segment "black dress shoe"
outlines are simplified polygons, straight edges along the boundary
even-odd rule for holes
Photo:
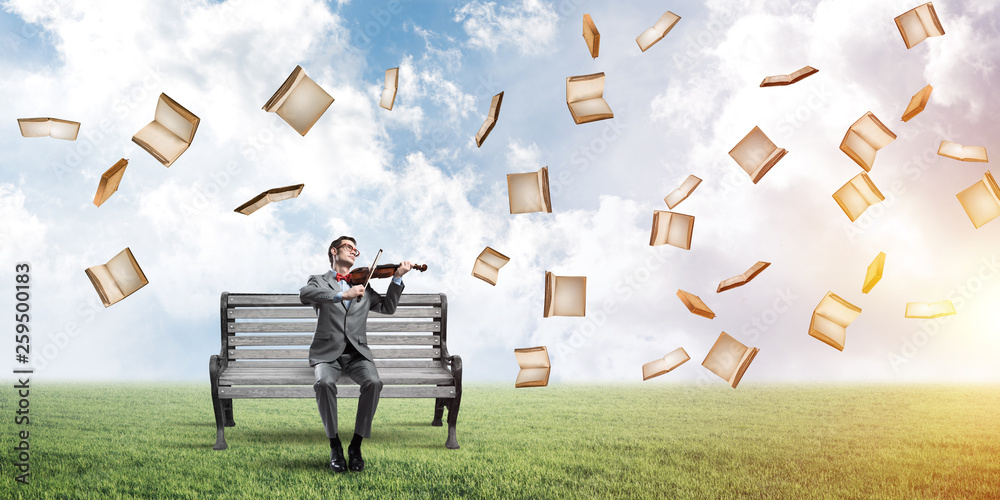
[[[331,456],[330,467],[333,472],[347,472],[347,463],[344,457],[343,449],[339,447],[331,449]]]
[[[349,465],[349,469],[354,472],[359,472],[363,471],[364,467],[364,461],[360,452],[360,448],[356,449],[349,447],[348,449]]]

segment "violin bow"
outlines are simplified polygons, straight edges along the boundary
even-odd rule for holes
[[[380,248],[370,268],[370,272],[364,283],[364,286],[368,286],[367,285],[375,271],[377,261],[382,251]]]

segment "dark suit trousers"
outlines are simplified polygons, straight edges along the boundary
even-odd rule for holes
[[[350,349],[353,353],[345,353],[332,363],[319,363],[314,366],[315,379],[314,388],[319,412],[328,438],[335,438],[338,432],[337,409],[337,392],[336,383],[341,374],[345,373],[354,381],[360,385],[360,395],[354,432],[365,438],[370,438],[372,421],[378,405],[379,395],[383,385],[373,362],[366,359],[354,349]]]

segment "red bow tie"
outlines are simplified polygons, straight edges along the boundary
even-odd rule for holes
[[[336,273],[336,278],[338,282],[342,280],[346,281],[349,283],[351,282],[351,278],[350,274],[346,274]]]

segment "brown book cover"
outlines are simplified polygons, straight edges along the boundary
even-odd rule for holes
[[[110,198],[113,193],[117,191],[128,163],[127,159],[122,158],[117,162],[102,175],[93,203],[99,207]]]
[[[907,122],[925,109],[925,107],[929,100],[929,97],[934,87],[928,84],[913,96],[907,106],[902,117],[902,121]]]
[[[808,65],[790,74],[784,75],[777,75],[765,77],[759,87],[786,86],[797,82],[818,72],[818,70]]]
[[[599,56],[600,39],[600,34],[590,15],[586,13],[583,16],[583,36],[593,59]]]
[[[266,205],[272,202],[276,202],[298,197],[304,187],[304,183],[295,185],[270,189],[258,195],[235,209],[234,211],[245,215],[249,215]]]
[[[770,265],[769,262],[758,261],[745,272],[739,275],[727,279],[720,282],[717,288],[717,293],[741,286],[749,282]]]
[[[677,294],[678,297],[691,313],[710,319],[714,319],[715,313],[697,296],[688,292],[678,289]]]
[[[475,136],[477,147],[480,147],[493,129],[498,119],[504,92],[502,91],[492,97],[490,107],[486,118],[483,124]]]

